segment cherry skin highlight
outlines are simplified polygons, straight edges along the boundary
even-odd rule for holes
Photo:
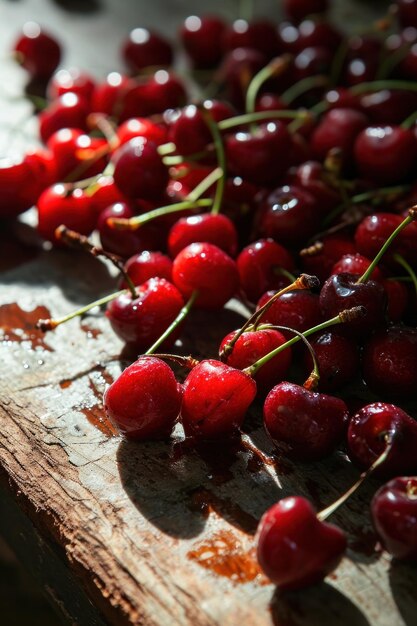
[[[237,251],[237,235],[235,227],[231,219],[221,214],[208,214],[194,215],[182,218],[176,222],[169,232],[168,241],[168,247],[170,255],[174,257],[184,248],[189,245],[196,242],[204,242],[213,244],[226,252],[229,256],[234,257]]]
[[[151,251],[145,250],[130,257],[125,264],[125,269],[135,285],[140,285],[150,279],[156,277],[163,278],[171,282],[172,280],[172,262],[169,257],[158,251]],[[123,280],[122,287],[128,287]]]
[[[160,157],[155,143],[143,137],[136,137],[121,146],[115,153],[113,158],[115,166],[114,175],[114,179],[115,183],[121,192],[130,198],[139,199],[152,199],[160,197],[165,190],[168,180],[168,171]]]
[[[38,215],[38,232],[45,239],[59,245],[59,241],[55,235],[55,231],[60,225],[64,225],[73,230],[85,235],[89,235],[94,229],[96,222],[96,217],[90,197],[86,195],[82,189],[76,189],[72,192],[68,194],[67,190],[64,185],[58,184],[45,190],[40,196],[37,203]]]
[[[58,42],[35,22],[27,22],[23,27],[22,34],[15,43],[13,48],[14,52],[18,53],[18,60],[33,79],[45,81],[49,79],[59,64],[61,57],[61,48]]]
[[[123,371],[121,375],[108,387],[104,395],[104,405],[108,416],[122,434],[129,438],[142,441],[167,438],[171,433],[179,414],[181,402],[181,388],[169,366],[159,359],[151,356],[143,356]]]

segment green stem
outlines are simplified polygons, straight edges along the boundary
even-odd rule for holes
[[[409,210],[409,214],[395,230],[391,234],[386,240],[381,248],[363,275],[359,278],[357,282],[358,284],[366,282],[370,277],[373,271],[388,248],[402,230],[409,224],[414,221],[417,217],[417,208],[413,208]]]
[[[218,127],[209,113],[202,109],[202,113],[212,135],[216,152],[218,166],[222,173],[221,177],[218,180],[211,212],[213,214],[219,214],[221,207],[224,193],[226,178],[226,167],[227,167],[225,151],[222,137]]]
[[[167,142],[167,143],[159,145],[157,149],[158,152],[161,157],[166,156],[176,151],[176,147],[175,143],[171,142]]]
[[[288,66],[289,60],[289,55],[274,59],[259,71],[252,79],[248,87],[246,94],[246,105],[245,109],[247,114],[252,114],[255,112],[256,104],[256,100],[260,89],[265,82],[273,76],[283,71]]]
[[[171,334],[185,318],[188,314],[192,307],[198,295],[198,291],[196,289],[190,297],[188,301],[182,308],[175,319],[168,327],[155,343],[147,350],[146,355],[150,355],[154,353],[158,348]]]
[[[408,262],[400,255],[400,254],[396,253],[393,256],[394,260],[398,262],[407,272],[414,286],[417,295],[417,276],[415,272]]]
[[[317,75],[315,76],[307,77],[299,81],[286,90],[281,96],[281,100],[287,104],[291,104],[295,99],[302,95],[306,92],[313,88],[318,87],[324,86],[328,85],[328,78],[323,75]]]
[[[120,229],[136,230],[142,225],[162,216],[184,210],[191,209],[198,207],[206,207],[211,206],[213,201],[210,199],[202,199],[193,201],[187,200],[170,205],[166,205],[129,219],[119,218],[109,218],[108,220],[109,224],[115,228]]]
[[[377,80],[373,81],[361,83],[350,88],[349,90],[352,94],[357,95],[364,93],[378,91],[386,89],[403,90],[417,92],[417,82],[402,80]]]
[[[338,47],[333,58],[330,70],[330,81],[332,85],[338,85],[343,66],[349,47],[350,39],[346,37],[342,41]]]
[[[128,290],[125,289],[106,296],[91,303],[61,318],[44,320],[39,320],[35,326],[44,332],[55,329],[58,326],[76,317],[81,316],[92,309],[96,307],[101,306],[115,299],[121,295],[128,293]]]
[[[218,127],[221,131],[228,130],[235,127],[265,120],[285,118],[290,119],[301,119],[303,122],[308,117],[308,113],[304,111],[276,110],[266,111],[244,114],[223,120],[218,123]]]
[[[410,129],[416,121],[417,119],[417,111],[414,111],[411,115],[406,118],[401,124],[401,127],[404,129]]]

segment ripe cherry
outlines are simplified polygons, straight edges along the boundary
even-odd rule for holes
[[[253,77],[266,65],[267,61],[266,57],[261,53],[251,48],[237,48],[226,54],[220,68],[220,74],[227,89],[228,100],[239,109],[243,109],[244,107],[247,89]]]
[[[170,66],[173,60],[173,52],[170,43],[158,33],[142,28],[135,28],[130,32],[129,36],[123,45],[122,52],[124,60],[131,71],[136,73],[147,67],[154,66]]]
[[[70,193],[63,184],[56,184],[43,192],[40,196],[37,203],[38,213],[38,232],[43,238],[58,245],[58,241],[55,236],[55,230],[62,224],[73,230],[85,235],[89,235],[95,227],[96,223],[96,215],[92,205],[91,198],[81,189],[76,189]]]
[[[403,27],[410,27],[417,28],[417,4],[415,0],[396,0],[396,4],[398,9],[399,18],[401,23]]]
[[[345,167],[351,166],[353,159],[353,151],[355,139],[360,132],[367,126],[368,120],[365,114],[357,110],[348,108],[334,108],[325,114],[314,131],[311,139],[313,151],[318,159],[324,160],[331,149],[337,148],[341,150]]]
[[[137,137],[143,137],[153,142],[158,146],[168,140],[166,131],[162,125],[158,125],[147,118],[131,118],[119,125],[116,132],[121,145]]]
[[[222,250],[211,243],[193,243],[184,248],[176,257],[173,264],[173,282],[187,300],[196,290],[198,294],[195,304],[198,308],[211,309],[217,309],[222,307],[237,291],[239,279],[236,263]]]
[[[358,253],[353,254],[351,253],[342,256],[335,264],[332,268],[331,274],[338,274],[345,273],[362,275],[367,270],[371,263],[371,260],[364,256]],[[382,281],[383,277],[381,270],[377,267],[375,267],[371,275],[372,280],[377,281]]]
[[[119,296],[108,304],[106,314],[114,331],[125,343],[129,344],[137,350],[143,352],[150,348],[175,319],[184,304],[181,294],[176,287],[163,278],[152,278],[136,288],[137,297],[133,298],[132,294],[127,292]],[[165,347],[172,344],[178,335],[178,328],[177,333],[173,333],[164,344]]]
[[[358,226],[355,233],[355,243],[359,253],[369,258],[374,258],[387,239],[404,220],[401,216],[393,213],[381,212],[364,217]],[[399,253],[403,255],[411,261],[415,260],[415,245],[417,241],[417,236],[413,244],[413,235],[415,228],[415,224],[409,224],[398,236],[392,244],[383,259],[383,262],[392,264],[391,256],[395,253]]]
[[[222,57],[222,39],[225,29],[225,24],[223,20],[217,16],[207,15],[201,16],[191,15],[185,19],[180,31],[180,38],[185,49],[195,68],[212,68],[218,65]]]
[[[356,247],[351,237],[345,234],[334,234],[325,236],[317,242],[311,246],[301,251],[301,260],[303,270],[309,274],[317,276],[322,283],[330,276],[334,264],[344,255],[356,253]]]
[[[106,250],[125,258],[129,257],[144,250],[155,249],[160,248],[161,238],[156,227],[151,224],[146,224],[134,231],[126,230],[118,230],[110,226],[108,222],[109,218],[126,218],[128,219],[136,215],[130,206],[123,202],[118,202],[109,206],[100,214],[97,225],[102,246]]]
[[[335,448],[342,438],[347,426],[349,414],[346,404],[340,399],[335,397],[310,391],[298,385],[287,382],[281,382],[272,389],[265,400],[263,413],[265,428],[276,445],[284,454],[304,462],[318,460],[328,456]]]
[[[28,22],[23,26],[22,33],[14,45],[13,50],[18,54],[17,59],[33,79],[45,81],[49,79],[59,64],[61,57],[61,48],[58,42],[35,22]]]
[[[168,247],[170,255],[174,257],[184,248],[192,243],[199,242],[205,242],[213,244],[226,252],[229,256],[234,257],[237,251],[237,235],[235,227],[232,221],[224,215],[220,214],[211,214],[209,213],[184,217],[177,221],[171,229],[168,238]]]
[[[348,448],[349,456],[355,464],[362,468],[369,468],[387,446],[387,440],[392,439],[392,447],[385,462],[375,471],[379,476],[387,478],[403,475],[413,474],[417,469],[417,462],[415,453],[417,442],[417,422],[404,411],[395,405],[379,402],[364,406],[351,419],[348,430]]]
[[[360,103],[361,107],[368,117],[371,123],[383,125],[388,124],[400,124],[417,109],[417,94],[409,91],[384,89],[379,91],[364,95],[360,99]]]
[[[320,308],[319,296],[308,290],[295,290],[286,293],[279,297],[262,316],[262,323],[268,323],[279,326],[285,326],[296,330],[302,332],[319,324],[323,319]],[[261,308],[270,298],[274,293],[270,291],[261,296],[256,308]]]
[[[97,138],[91,138],[80,130],[71,128],[63,128],[51,135],[47,142],[47,147],[52,153],[55,165],[56,179],[63,182],[68,176],[73,180],[77,180],[94,176],[103,171],[106,165],[107,161],[104,156],[97,158],[106,144],[105,140]]]
[[[338,566],[347,547],[347,541],[344,533],[336,526],[319,521],[315,511],[309,501],[300,496],[292,496],[283,499],[269,509],[263,516],[259,524],[256,538],[257,546],[257,555],[260,566],[271,581],[281,589],[300,589],[321,581]]]
[[[318,384],[319,391],[332,392],[341,388],[352,381],[360,370],[359,352],[355,343],[350,339],[334,331],[327,331],[317,336],[313,336],[309,340],[317,361],[320,378]],[[310,353],[306,352],[304,361],[305,365],[305,370],[307,373],[311,372],[313,365]]]
[[[246,413],[256,394],[256,383],[248,374],[215,360],[204,360],[194,367],[188,375],[183,386],[183,395],[181,407],[181,420],[186,434],[199,439],[216,439],[235,434],[241,426]]]
[[[210,129],[205,120],[202,110],[197,106],[190,104],[176,114],[171,121],[169,128],[169,139],[175,144],[178,153],[185,156],[204,151],[213,140]],[[232,116],[234,111],[229,107],[221,105],[223,104],[212,100],[208,100],[202,104],[202,108],[210,112],[211,118],[217,122]]]
[[[128,201],[126,197],[121,193],[114,183],[114,180],[112,176],[103,175],[97,178],[94,188],[94,192],[91,197],[95,212],[98,218],[106,208],[114,204]]]
[[[146,199],[152,199],[160,197],[165,190],[168,180],[168,171],[164,164],[158,152],[156,144],[143,137],[137,137],[122,145],[115,153],[113,159],[115,165],[114,174],[114,179],[115,183],[122,193],[131,198]]]
[[[163,278],[171,282],[172,280],[172,262],[169,257],[158,251],[151,251],[145,250],[130,257],[126,262],[124,267],[135,285],[140,285],[150,279],[156,277]],[[124,282],[121,287],[128,287]]]
[[[44,143],[57,131],[63,128],[75,128],[83,131],[87,131],[87,117],[90,111],[88,104],[83,98],[73,93],[69,92],[60,96],[45,108],[39,115],[39,130],[41,138]]]
[[[137,84],[134,80],[123,75],[117,72],[111,72],[106,77],[105,81],[95,86],[91,101],[91,110],[95,112],[100,112],[117,119],[121,118],[125,119],[126,113],[126,100],[129,94],[135,90]],[[145,109],[145,114],[147,113],[147,109]],[[140,116],[140,113],[135,114]]]
[[[254,50],[263,54],[267,60],[268,60],[278,55],[280,51],[276,29],[272,23],[268,20],[258,20],[249,22],[243,19],[236,19],[224,32],[222,45],[225,52],[229,52],[239,48],[246,48]]]
[[[388,300],[387,311],[387,315],[389,320],[394,323],[399,322],[403,319],[404,313],[406,312],[409,299],[408,290],[404,283],[393,279],[387,279],[382,282],[387,295]]]
[[[95,82],[90,75],[76,67],[72,67],[68,69],[61,69],[54,74],[48,84],[47,93],[49,100],[54,100],[64,94],[70,92],[74,93],[79,96],[88,103],[91,103],[91,100],[95,86]]]
[[[341,200],[339,192],[328,184],[327,180],[328,174],[325,170],[322,164],[317,161],[310,161],[304,162],[298,166],[294,172],[289,178],[291,184],[301,187],[312,195],[316,200],[317,209],[322,215],[326,215],[331,209],[340,204]]]
[[[372,521],[385,549],[394,557],[405,561],[417,562],[417,476],[406,476],[392,479],[378,490],[372,500],[371,505]]]
[[[170,435],[179,414],[181,402],[181,388],[169,366],[159,359],[151,356],[144,356],[125,369],[122,373],[107,389],[104,395],[104,405],[109,418],[126,437],[138,440],[163,439]]]
[[[183,81],[173,74],[161,69],[155,72],[143,85],[140,91],[138,101],[138,106],[144,106],[147,115],[163,114],[168,109],[173,109],[185,106],[187,98],[186,90]],[[141,115],[141,112],[131,113],[129,117]]]

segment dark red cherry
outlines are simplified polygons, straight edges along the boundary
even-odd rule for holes
[[[122,434],[131,439],[142,440],[164,439],[170,435],[179,414],[181,402],[181,388],[169,366],[159,359],[151,356],[144,356],[125,369],[122,373],[106,390],[104,397],[104,405],[108,416]]]
[[[130,292],[123,294],[108,304],[106,314],[115,333],[126,343],[134,346],[136,350],[143,352],[150,348],[175,319],[184,304],[181,294],[175,286],[163,278],[152,278],[141,285],[136,287],[137,297],[133,298]],[[161,345],[165,347],[173,344],[178,335],[179,329],[174,333]]]
[[[185,156],[204,151],[213,140],[211,132],[205,120],[201,110],[197,106],[190,104],[180,111],[170,125],[168,134],[169,140],[175,144],[178,153]],[[216,121],[229,117],[231,112],[227,107],[218,107],[217,109],[215,105],[211,107],[211,117]],[[212,106],[214,101],[208,101]]]
[[[205,15],[201,16],[191,15],[185,19],[180,31],[180,38],[185,49],[195,68],[212,68],[218,65],[222,57],[222,38],[226,27],[224,22],[220,17],[212,15]]]
[[[68,69],[61,69],[54,74],[48,84],[47,93],[49,100],[54,100],[65,93],[72,92],[79,96],[90,104],[95,86],[95,82],[90,75],[76,67],[72,67]]]
[[[285,14],[292,20],[299,22],[306,18],[310,15],[324,13],[328,10],[328,0],[284,0],[283,5]]]
[[[284,123],[277,121],[259,125],[253,133],[240,131],[232,135],[228,135],[225,140],[225,148],[228,166],[230,172],[258,185],[269,185],[279,181],[280,177],[284,174],[289,164],[287,159],[291,146],[291,137]]]
[[[168,171],[159,154],[155,143],[143,137],[137,137],[124,144],[114,153],[113,160],[115,166],[114,173],[114,179],[115,183],[122,193],[131,198],[138,199],[152,199],[160,197],[164,192],[169,178]]]
[[[285,326],[302,332],[319,324],[323,319],[321,314],[318,295],[307,290],[294,290],[286,293],[279,297],[262,316],[262,322],[276,325]],[[270,298],[274,292],[268,291],[260,299],[256,308],[261,308]],[[291,332],[289,338],[294,337]]]
[[[237,235],[235,227],[232,221],[224,215],[220,214],[211,214],[209,213],[184,217],[177,221],[171,229],[168,238],[168,247],[170,255],[174,257],[184,248],[190,244],[197,242],[205,242],[213,244],[226,252],[229,256],[234,257],[237,251]]]
[[[414,0],[396,0],[396,4],[398,9],[398,13],[401,25],[404,27],[412,27],[417,28],[417,2]]]
[[[286,339],[282,333],[276,330],[269,329],[245,332],[239,337],[234,345],[231,353],[227,355],[225,362],[229,365],[241,370],[253,364],[259,359],[286,342]],[[284,379],[291,364],[291,347],[278,354],[260,368],[254,376],[258,389],[264,393],[268,393],[272,388],[276,384]],[[238,331],[231,331],[222,341],[220,347],[220,352],[233,338]]]
[[[309,192],[316,200],[317,209],[322,215],[326,215],[331,209],[336,207],[341,201],[339,192],[328,184],[326,180],[327,175],[322,164],[316,161],[307,161],[298,166],[290,180],[294,184]]]
[[[13,46],[13,51],[18,53],[17,60],[26,70],[33,79],[45,81],[49,79],[59,64],[61,59],[61,48],[58,42],[35,22],[27,22],[23,27],[21,34]]]
[[[223,37],[223,51],[229,52],[238,48],[247,48],[255,50],[265,55],[268,60],[278,55],[280,51],[276,29],[273,23],[268,20],[257,20],[249,22],[243,19],[236,19],[225,31]]]
[[[337,49],[341,41],[341,35],[330,23],[320,19],[315,19],[305,18],[297,27],[287,22],[283,22],[279,25],[278,32],[279,41],[282,49],[292,53],[297,53],[308,47],[319,46],[323,46],[332,51]]]
[[[181,407],[181,419],[186,435],[192,436],[198,439],[216,439],[235,434],[241,426],[246,413],[256,394],[256,383],[248,374],[215,360],[204,360],[194,367],[188,375],[183,386],[183,395]]]
[[[375,58],[371,56],[367,56],[363,57],[358,57],[347,60],[343,75],[343,83],[351,87],[357,85],[375,80],[379,66],[379,61],[378,57]]]
[[[359,253],[369,258],[374,258],[381,248],[387,239],[400,224],[403,220],[402,216],[393,213],[383,212],[366,216],[360,223],[357,228],[355,234],[355,243]],[[410,260],[412,260],[412,250],[415,246],[417,242],[417,237],[412,244],[415,225],[409,224],[398,236],[384,256],[383,262],[392,264],[392,254],[397,252],[407,257],[410,255]],[[411,237],[407,237],[410,233]]]
[[[415,473],[417,469],[417,458],[415,453],[417,442],[417,422],[404,411],[395,405],[379,402],[364,406],[351,419],[348,431],[348,448],[349,456],[355,464],[362,468],[369,468],[383,452],[387,445],[387,438],[393,437],[392,448],[383,464],[374,471],[376,475],[387,478]]]
[[[261,207],[257,230],[261,237],[269,237],[282,244],[294,247],[304,244],[316,231],[318,220],[317,200],[309,192],[296,185],[285,185],[274,190],[267,196]]]
[[[352,109],[362,111],[360,103],[360,96],[353,93],[348,89],[342,87],[338,87],[329,90],[325,95],[324,99],[330,109],[336,108],[339,109]]]
[[[185,298],[189,298],[195,290],[199,292],[195,303],[197,307],[208,309],[217,309],[222,307],[237,291],[239,283],[239,276],[235,262],[221,249],[211,243],[192,243],[185,248],[175,257],[173,265],[173,281]]]
[[[275,93],[264,93],[259,96],[256,101],[255,112],[275,111],[287,109],[288,105]],[[275,121],[272,118],[271,121]]]
[[[102,246],[106,250],[122,257],[127,258],[144,250],[156,250],[160,247],[161,239],[157,226],[152,224],[145,224],[138,229],[133,231],[127,230],[119,230],[109,225],[108,220],[111,218],[124,218],[128,219],[134,216],[135,214],[131,207],[124,202],[118,202],[110,205],[100,213],[97,225]]]
[[[302,267],[308,274],[317,276],[322,283],[330,276],[334,264],[344,255],[349,254],[355,254],[356,248],[351,237],[344,234],[325,235],[319,242],[317,246],[308,248],[301,254]]]
[[[168,141],[166,130],[162,126],[157,124],[146,118],[130,118],[118,126],[117,131],[117,135],[121,144],[126,143],[132,139],[138,137],[143,137],[159,145]]]
[[[347,541],[344,533],[336,526],[319,521],[315,511],[309,501],[299,495],[284,498],[270,508],[263,516],[259,524],[256,538],[257,548],[257,556],[260,566],[269,579],[281,589],[301,589],[321,581],[338,566],[347,547]]]
[[[123,75],[117,72],[110,72],[107,76],[104,82],[96,85],[93,92],[91,102],[91,110],[94,112],[100,112],[118,119],[125,114],[126,104],[126,99],[129,93],[135,90],[137,84],[134,80]],[[145,113],[148,113],[146,107]]]
[[[371,264],[371,260],[364,256],[358,253],[353,254],[351,253],[342,256],[335,264],[332,268],[331,274],[338,274],[345,273],[363,275]],[[383,277],[381,270],[376,266],[371,275],[372,280],[377,281],[382,281]]]
[[[247,89],[252,79],[267,63],[267,58],[261,53],[251,48],[237,48],[226,54],[221,65],[220,74],[227,90],[228,100],[239,109],[243,109],[244,107]]]
[[[45,108],[39,115],[39,130],[42,141],[46,143],[53,133],[63,128],[74,128],[84,131],[88,131],[87,122],[87,117],[90,111],[88,104],[84,99],[72,92],[68,92],[60,96]]]
[[[347,427],[349,413],[346,404],[339,398],[319,393],[312,392],[298,385],[287,382],[281,382],[272,389],[265,400],[263,413],[265,428],[277,447],[285,454],[301,461],[312,461],[321,459],[329,455],[335,448],[340,441]]]
[[[151,115],[162,114],[168,109],[173,109],[186,105],[187,96],[185,86],[182,80],[173,74],[165,70],[160,69],[145,83],[141,87],[138,104],[146,109],[146,115]],[[142,115],[139,111],[135,113],[131,113],[129,117]]]
[[[417,109],[417,94],[409,91],[385,89],[361,96],[360,103],[362,108],[369,118],[372,124],[378,125],[393,124],[400,124]]]
[[[399,126],[388,125],[384,126],[369,126],[356,137],[354,149],[355,160],[359,171],[362,176],[376,183],[387,185],[403,181],[413,170],[417,162],[417,141],[412,131]]]
[[[243,291],[248,300],[256,302],[263,293],[270,289],[277,289],[288,284],[288,280],[280,271],[281,268],[290,272],[294,270],[294,262],[289,252],[281,245],[270,239],[262,239],[250,244],[242,250],[237,259],[237,263],[240,279],[240,284]]]
[[[323,285],[320,295],[320,307],[323,315],[326,319],[338,315],[342,310],[357,306],[365,307],[364,316],[347,324],[342,324],[343,329],[350,334],[360,337],[364,337],[385,323],[387,296],[381,283],[371,280],[364,282],[358,283],[359,276],[345,273],[330,276]]]
[[[98,218],[105,209],[110,206],[117,203],[124,202],[124,203],[128,202],[127,198],[118,189],[115,184],[112,176],[107,176],[101,175],[95,184],[95,189],[93,194],[91,197],[94,210]]]
[[[325,75],[328,74],[332,60],[332,52],[326,47],[318,45],[316,46],[306,47],[297,54],[294,59],[294,65],[293,69],[294,73],[294,83],[309,77],[321,74]],[[324,87],[311,89],[304,94],[302,100],[305,101],[305,95],[308,94],[317,98],[322,92]]]
[[[363,376],[366,383],[375,391],[384,397],[396,397],[402,400],[411,399],[416,396],[417,384],[417,329],[405,326],[393,326],[379,332],[371,338],[364,348],[363,357]]]
[[[81,189],[76,189],[69,193],[65,186],[61,184],[57,184],[43,191],[37,202],[38,216],[38,232],[43,238],[56,244],[59,243],[55,236],[55,231],[60,225],[64,225],[73,230],[85,235],[89,235],[94,230],[96,223],[96,215],[92,205],[91,198]]]
[[[367,126],[368,120],[365,114],[355,109],[343,108],[333,108],[325,114],[314,131],[311,139],[313,151],[318,159],[324,160],[331,149],[337,148],[341,150],[343,155],[343,159],[345,166],[349,166],[352,162],[355,139],[360,132]]]
[[[407,308],[409,300],[408,290],[404,283],[393,279],[386,279],[382,282],[387,295],[388,300],[387,311],[387,316],[390,321],[395,323],[401,321]]]
[[[417,562],[417,476],[406,476],[392,479],[378,490],[372,500],[371,505],[372,521],[385,549],[394,557],[405,561]]]
[[[341,388],[352,381],[358,373],[360,368],[359,353],[357,346],[351,339],[332,331],[325,331],[319,335],[309,339],[317,360],[320,377],[318,387],[319,391],[332,392]],[[308,350],[305,354],[305,370],[307,373],[311,372],[313,365],[312,359]]]
[[[156,277],[163,278],[171,282],[172,280],[172,262],[169,257],[158,251],[151,251],[145,250],[130,257],[125,264],[125,269],[135,285],[140,285],[150,279]],[[124,280],[121,286],[126,288],[127,286]]]
[[[170,66],[173,60],[173,53],[171,45],[166,39],[156,32],[143,28],[135,28],[130,33],[126,41],[123,43],[122,54],[124,61],[132,72],[136,73],[147,67],[154,66]]]
[[[53,156],[55,166],[56,180],[63,181],[69,176],[74,180],[78,180],[97,175],[105,169],[108,160],[103,156],[98,158],[106,143],[104,139],[96,138],[92,138],[81,131],[81,130],[69,128],[64,128],[51,135],[47,142],[47,147],[51,152]]]

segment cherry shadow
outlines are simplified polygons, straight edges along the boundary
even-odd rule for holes
[[[310,588],[291,592],[282,592],[277,589],[272,598],[270,606],[272,621],[275,626],[289,625],[294,626],[336,626],[370,626],[370,622],[355,604],[330,584],[324,582]]]
[[[416,596],[417,582],[417,570],[416,566],[395,560],[392,560],[389,572],[389,580],[393,598],[404,622],[408,626],[415,626],[417,622],[417,600]]]

